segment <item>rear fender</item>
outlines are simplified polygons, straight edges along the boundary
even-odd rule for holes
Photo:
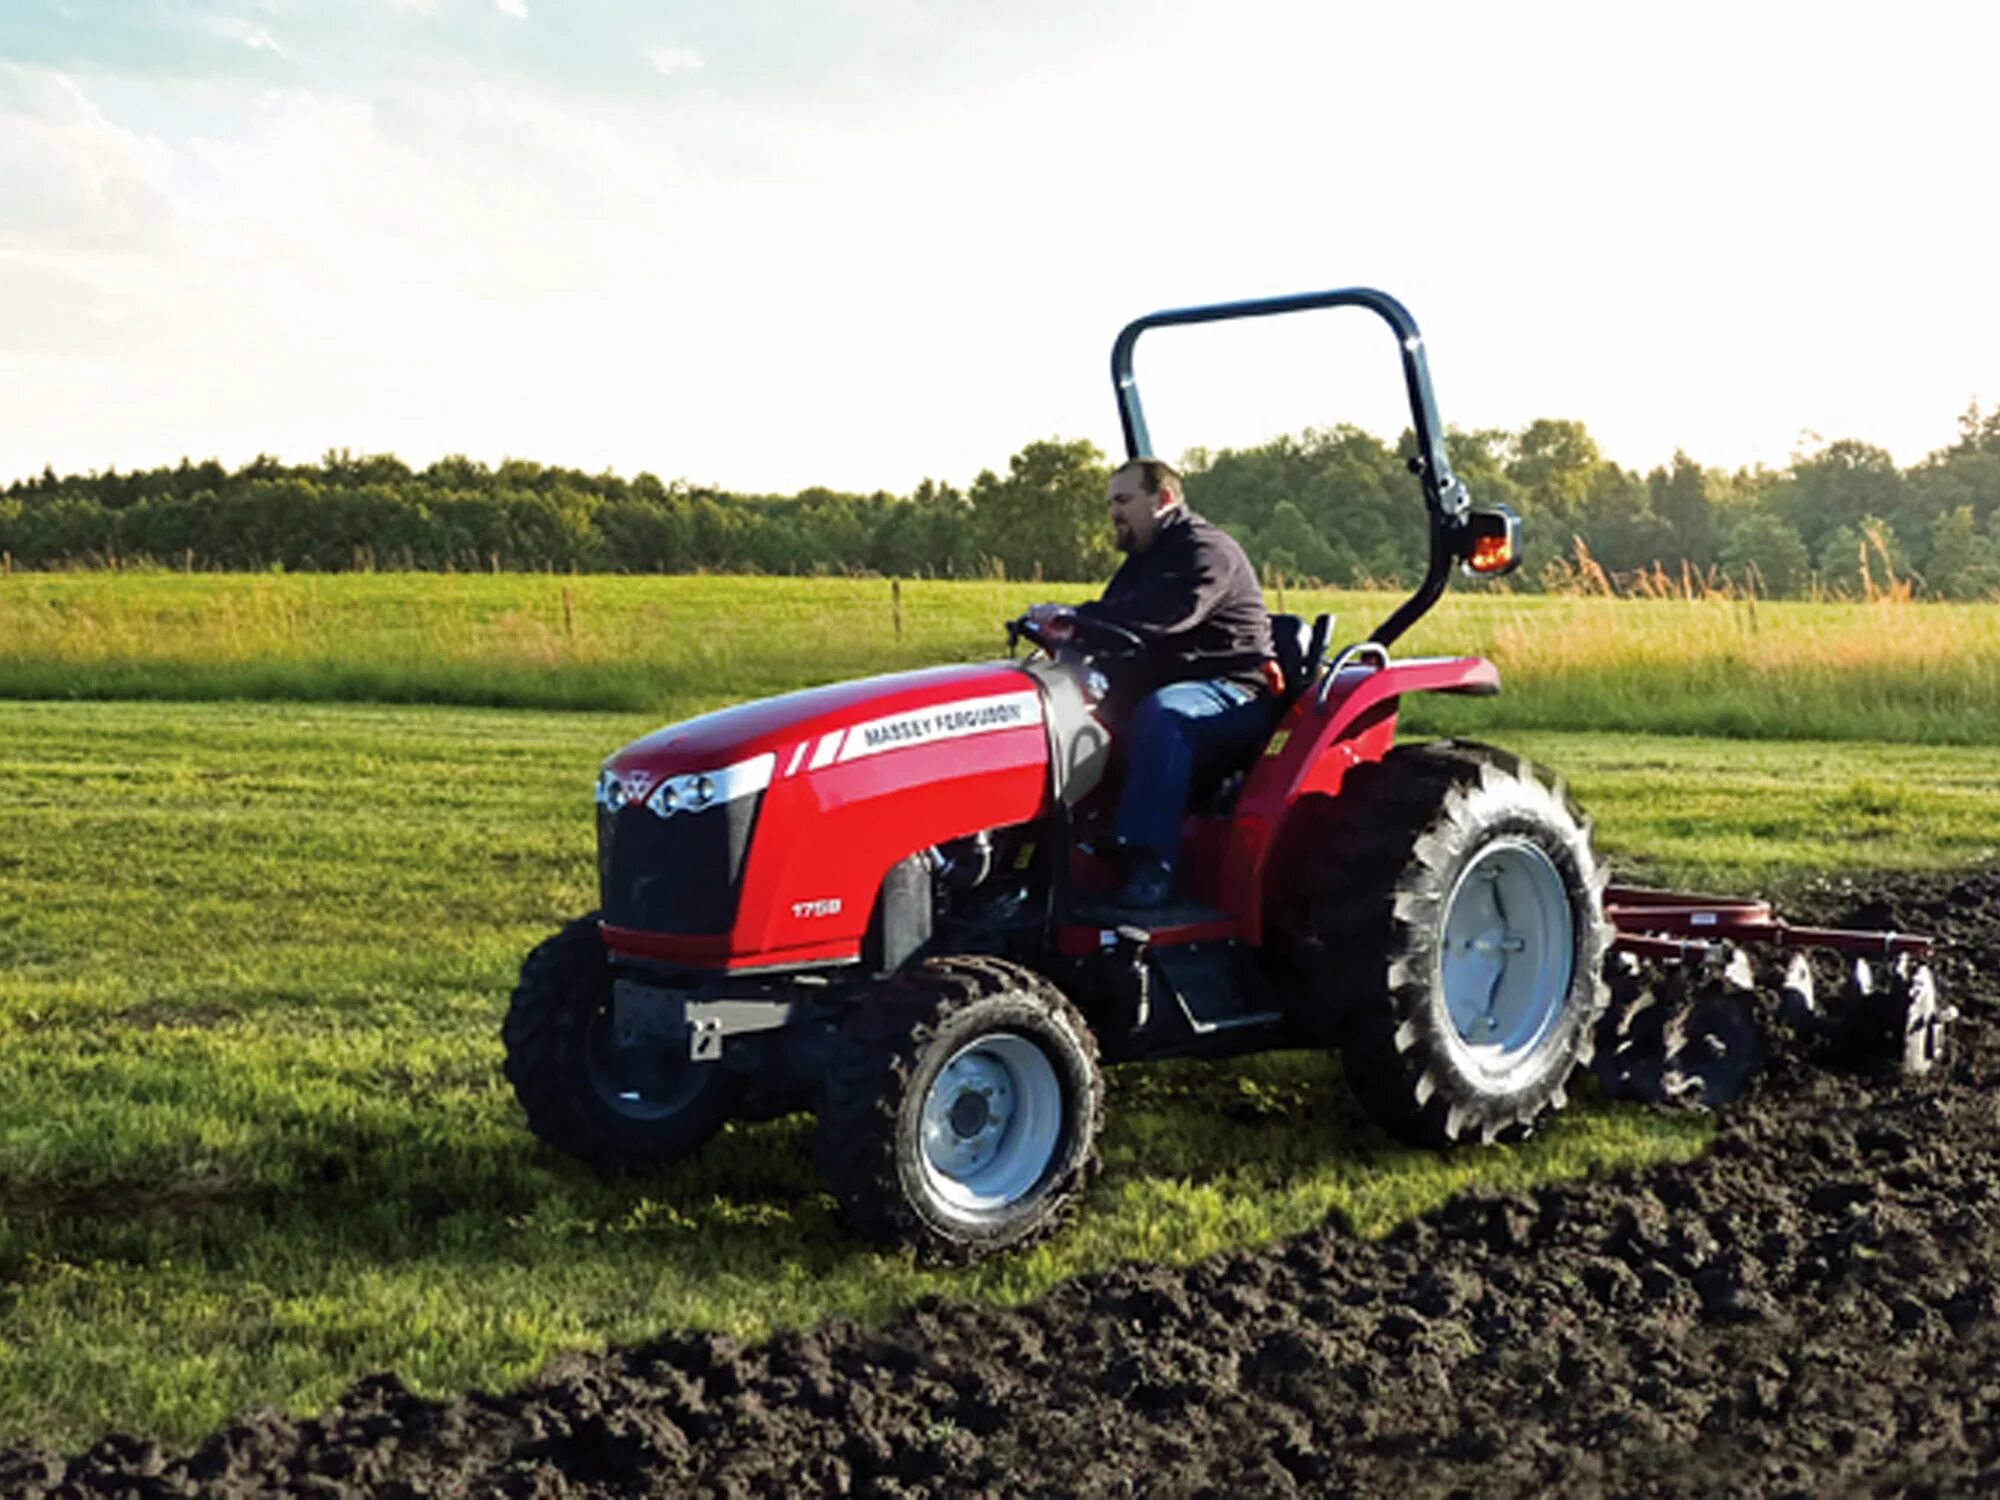
[[[1485,695],[1499,691],[1499,672],[1491,662],[1479,657],[1409,658],[1384,665],[1353,663],[1302,696],[1293,705],[1251,769],[1236,805],[1222,859],[1221,893],[1246,943],[1261,944],[1272,850],[1287,813],[1300,798],[1310,795],[1338,796],[1351,768],[1382,759],[1394,745],[1400,698],[1410,693],[1443,692]]]

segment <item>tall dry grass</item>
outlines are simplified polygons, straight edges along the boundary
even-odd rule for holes
[[[84,573],[0,578],[0,697],[428,702],[663,711],[754,697],[816,682],[1002,654],[1001,621],[1041,594],[1089,591],[1018,584],[815,579],[355,575],[277,576]],[[1396,648],[1402,653],[1479,652],[1501,666],[1501,698],[1408,704],[1417,727],[1480,734],[1513,726],[2000,745],[2000,606],[1916,603],[1879,556],[1866,601],[1772,601],[1708,578],[1658,573],[1614,596],[1596,584],[1581,553],[1576,587],[1554,595],[1462,591],[1449,596]],[[1335,642],[1362,638],[1396,605],[1395,595],[1292,589],[1285,601],[1295,613],[1335,612]]]

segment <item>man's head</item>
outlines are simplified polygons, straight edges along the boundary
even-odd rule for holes
[[[1107,504],[1117,546],[1125,553],[1142,553],[1151,545],[1163,521],[1183,503],[1182,478],[1169,464],[1154,458],[1137,458],[1129,461],[1112,473],[1107,492]]]

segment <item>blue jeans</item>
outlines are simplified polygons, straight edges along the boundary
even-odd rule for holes
[[[1251,687],[1224,679],[1175,682],[1157,690],[1139,704],[1127,730],[1127,771],[1115,821],[1115,834],[1123,845],[1159,859],[1171,868],[1179,843],[1180,826],[1195,775],[1246,761],[1269,735],[1276,717],[1276,702]]]

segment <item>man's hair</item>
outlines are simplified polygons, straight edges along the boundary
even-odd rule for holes
[[[1180,473],[1165,461],[1150,457],[1139,457],[1128,460],[1117,472],[1133,471],[1137,474],[1141,491],[1156,499],[1164,489],[1171,497],[1170,504],[1185,500],[1185,491]]]

